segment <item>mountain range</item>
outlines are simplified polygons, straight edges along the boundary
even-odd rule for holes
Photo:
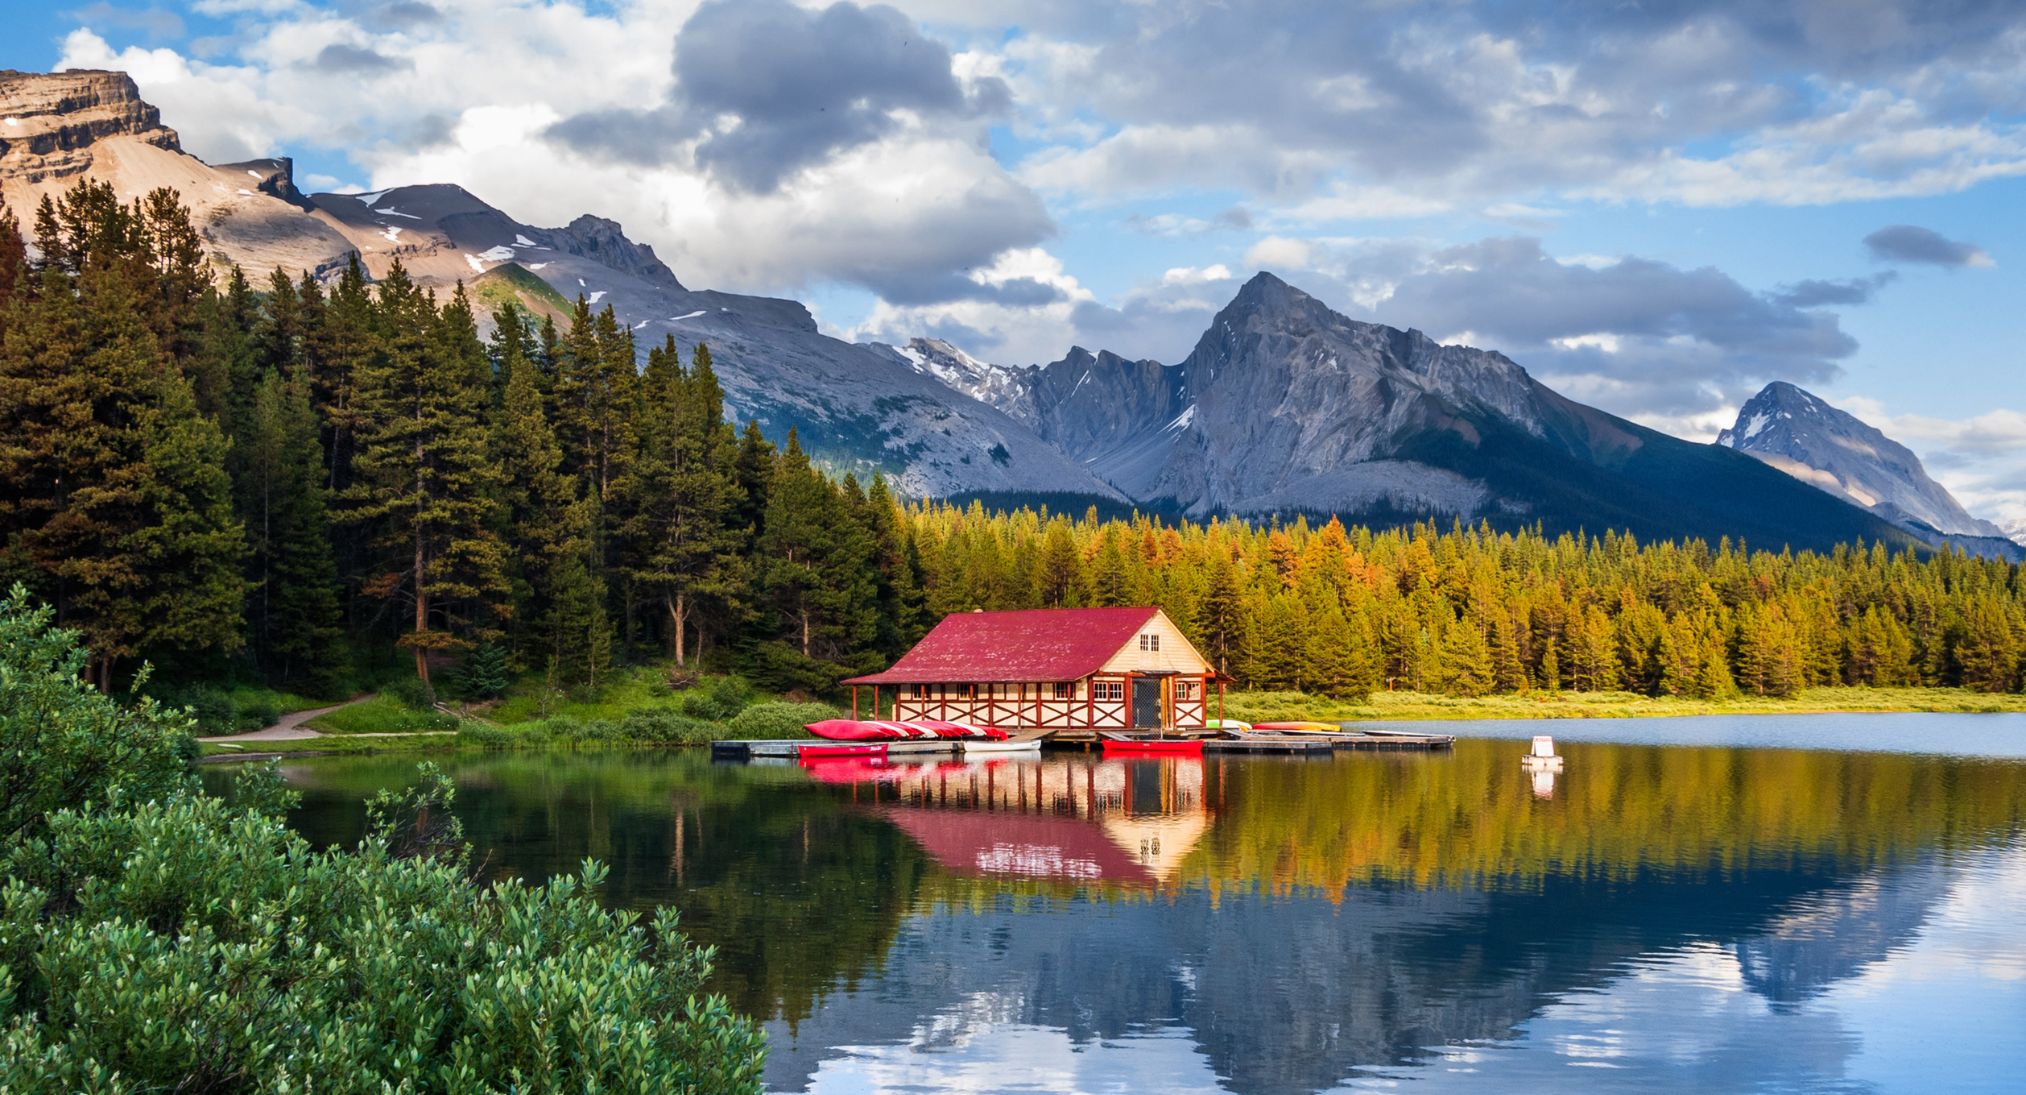
[[[329,276],[356,254],[371,277],[400,262],[419,283],[443,289],[462,281],[484,302],[515,301],[539,314],[566,317],[577,298],[614,310],[644,349],[665,339],[709,343],[732,413],[755,420],[778,442],[793,428],[812,455],[836,471],[885,472],[903,495],[1142,508],[1192,516],[1327,513],[1378,523],[1433,517],[1668,537],[1733,535],[1764,546],[1821,547],[1854,539],[1955,544],[1998,555],[2018,546],[1962,511],[1903,448],[1827,405],[1804,416],[1785,388],[1754,400],[1771,425],[1742,424],[1716,446],[1683,441],[1562,397],[1500,353],[1437,343],[1420,332],[1351,320],[1268,273],[1249,280],[1180,363],[1167,364],[1078,348],[1046,366],[1008,367],[981,361],[943,340],[857,344],[826,335],[798,301],[693,289],[615,223],[588,214],[555,229],[522,223],[456,185],[424,184],[358,194],[302,194],[286,158],[211,166],[188,154],[124,73],[75,71],[56,74],[0,72],[0,197],[20,212],[88,177],[133,197],[164,185],[180,192],[220,269],[235,263],[256,274],[277,266]],[[1860,438],[1879,457],[1854,464],[1853,445],[1836,439]]]

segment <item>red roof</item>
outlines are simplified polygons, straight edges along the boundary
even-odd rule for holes
[[[1149,606],[1113,608],[1047,609],[949,614],[888,670],[847,680],[848,684],[1002,683],[1075,681],[1095,673],[1130,642],[1158,610]]]

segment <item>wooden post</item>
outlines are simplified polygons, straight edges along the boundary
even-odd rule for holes
[[[1218,706],[1218,717],[1221,725],[1224,719],[1224,710],[1225,684],[1221,676],[1217,682]]]
[[[855,684],[851,687],[852,705],[852,717],[855,722],[860,719],[859,696],[859,686]]]

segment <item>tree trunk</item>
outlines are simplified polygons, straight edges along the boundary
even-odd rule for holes
[[[665,604],[669,613],[671,623],[673,656],[676,666],[681,667],[686,665],[686,627],[689,610],[685,595],[679,593],[671,597],[665,596]]]
[[[415,584],[415,603],[414,632],[419,637],[427,628],[428,602],[424,584],[425,568],[425,554],[422,537],[419,530],[415,538],[413,562],[413,580]],[[417,676],[425,686],[430,683],[426,648],[418,643],[414,649]]]
[[[415,491],[415,504],[418,510],[414,532],[412,575],[415,605],[414,632],[418,640],[427,629],[428,603],[425,580],[426,574],[426,560],[424,538],[424,526],[419,512],[425,500],[425,479],[423,461],[423,448],[419,440],[413,449],[416,460]],[[418,642],[414,651],[418,678],[426,687],[430,684],[426,648]]]

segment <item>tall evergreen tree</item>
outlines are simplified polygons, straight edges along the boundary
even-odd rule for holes
[[[591,531],[596,504],[584,496],[579,482],[562,471],[562,455],[544,410],[537,367],[526,354],[527,342],[517,332],[526,324],[522,312],[509,306],[496,316],[498,371],[503,378],[502,401],[496,444],[508,536],[514,547],[509,568],[513,586],[513,652],[524,666],[553,668],[559,684],[595,684],[604,676],[610,657],[610,627],[602,576],[594,564]]]
[[[693,632],[726,633],[732,622],[732,605],[747,579],[744,561],[745,534],[738,524],[737,440],[723,417],[723,399],[706,346],[696,346],[692,367],[684,369],[672,335],[663,346],[652,349],[642,381],[638,443],[618,489],[626,499],[627,517],[622,529],[629,577],[660,604],[668,631],[670,650],[677,665],[687,665]]]
[[[362,417],[355,468],[359,481],[347,493],[349,519],[367,524],[384,553],[381,571],[364,586],[370,596],[405,599],[413,612],[399,642],[413,653],[417,676],[427,685],[431,652],[455,652],[496,636],[511,607],[499,529],[498,471],[488,439],[489,366],[461,286],[442,313],[396,263],[380,286],[374,312],[378,346],[359,376],[358,399]]]
[[[240,493],[249,548],[248,559],[251,588],[248,619],[253,654],[268,681],[316,695],[335,696],[351,676],[333,554],[322,448],[306,378],[269,370],[255,388],[245,424]]]

